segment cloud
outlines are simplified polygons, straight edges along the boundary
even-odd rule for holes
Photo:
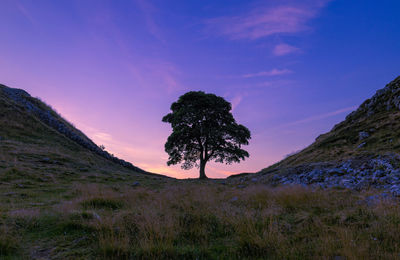
[[[299,51],[299,48],[283,43],[275,46],[273,50],[273,54],[276,56],[283,56],[289,54],[294,53]]]
[[[152,35],[160,41],[165,43],[165,40],[163,36],[162,31],[159,27],[154,18],[154,14],[158,11],[149,1],[150,0],[136,0],[135,2],[142,12],[145,20],[146,27],[151,35]]]
[[[182,88],[182,87],[178,79],[178,77],[181,73],[181,71],[172,63],[167,61],[159,60],[150,60],[146,63],[145,67],[146,71],[150,76],[151,78],[155,78],[159,80],[167,90],[170,93],[174,91]]]
[[[313,116],[302,119],[292,122],[286,124],[280,127],[283,127],[292,126],[300,124],[307,123],[320,120],[334,116],[340,114],[351,111],[355,110],[358,107],[356,106],[351,106],[353,107],[348,107],[336,110],[331,112]]]
[[[275,76],[288,74],[292,73],[292,71],[287,69],[275,69],[277,68],[267,71],[263,71],[255,73],[252,73],[241,75],[242,78],[248,78],[259,77],[263,77],[267,76],[267,77],[271,76]]]
[[[181,84],[180,77],[182,73],[180,69],[173,63],[168,61],[156,58],[144,58],[136,63],[131,62],[127,62],[125,65],[130,74],[140,85],[155,89],[159,91],[160,87],[167,91],[169,93],[179,90],[183,89],[185,87]]]
[[[105,141],[108,142],[112,141],[113,138],[112,137],[110,134],[102,132],[96,132],[91,135],[93,135],[93,139],[101,141]]]
[[[233,112],[238,105],[239,105],[243,98],[243,96],[239,95],[237,96],[235,96],[232,100],[231,102],[232,106],[232,110]]]
[[[292,80],[268,80],[270,81],[266,81],[255,84],[254,86],[261,87],[275,88],[280,87],[281,87],[296,83]]]
[[[31,13],[24,5],[17,1],[16,4],[16,6],[19,11],[32,25],[36,25],[37,23],[37,22],[34,18]]]
[[[309,30],[308,21],[315,17],[321,9],[328,1],[315,0],[315,1],[300,1],[272,7],[265,5],[265,2],[256,6],[248,12],[241,15],[233,16],[224,16],[210,19],[206,21],[207,30],[215,34],[225,36],[233,40],[245,39],[254,40],[278,34],[293,34],[303,32]]]

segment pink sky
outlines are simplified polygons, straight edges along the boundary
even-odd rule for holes
[[[48,103],[98,144],[104,144],[107,151],[146,170],[181,178],[198,177],[197,168],[186,172],[178,166],[166,167],[167,155],[164,151],[164,144],[171,131],[170,126],[160,121],[169,111],[169,106],[187,91],[200,90],[222,96],[232,103],[236,120],[250,129],[252,138],[248,147],[250,158],[240,164],[226,165],[210,163],[205,170],[209,177],[225,177],[234,173],[255,172],[312,143],[317,136],[329,130],[368,97],[398,75],[400,56],[398,48],[400,26],[398,16],[393,6],[368,0],[362,6],[345,1],[308,0],[260,1],[179,1],[139,0],[125,1],[91,0],[51,1],[5,0],[0,3],[3,21],[0,25],[0,83],[13,87],[24,89]]]

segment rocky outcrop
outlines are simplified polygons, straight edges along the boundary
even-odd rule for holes
[[[123,166],[142,173],[148,173],[143,170],[135,166],[130,163],[116,157],[103,150],[99,147],[81,132],[75,128],[50,108],[39,100],[30,96],[25,90],[10,88],[0,85],[1,89],[6,96],[29,113],[37,118],[45,124],[74,142],[107,159]]]
[[[346,118],[346,120],[353,120],[362,116],[370,116],[379,112],[384,111],[396,110],[400,110],[400,77],[398,77],[388,84],[382,89],[379,89],[373,97],[367,100],[363,103],[360,106],[357,110],[349,114]]]
[[[288,184],[311,185],[327,188],[338,187],[360,190],[372,187],[387,191],[396,196],[400,196],[400,169],[398,163],[400,160],[400,156],[392,153],[391,155],[381,156],[371,159],[349,159],[339,164],[319,163],[299,166],[291,169],[284,169],[288,173],[284,175],[276,175],[272,177],[272,183],[277,184]],[[279,169],[274,170],[279,172]]]
[[[289,156],[281,161],[253,175],[252,174],[231,177],[241,185],[254,182],[253,179],[258,179],[257,183],[262,183],[278,185],[308,185],[325,188],[339,187],[359,190],[373,188],[382,190],[389,194],[400,197],[400,84],[400,77],[398,77],[382,89],[378,90],[374,96],[361,104],[357,110],[349,114],[345,120],[335,125],[331,131],[319,136],[314,143],[297,153]]]
[[[276,168],[257,174],[244,174],[237,176],[230,176],[229,178],[240,186],[252,183],[260,183],[276,185],[298,185],[325,188],[344,188],[356,190],[363,190],[371,188],[382,190],[385,194],[400,197],[400,154],[389,154],[384,156],[379,156],[375,158],[359,158],[349,159],[340,163],[334,162],[326,162],[307,164],[289,168]]]

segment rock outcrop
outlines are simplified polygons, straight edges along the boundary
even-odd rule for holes
[[[378,90],[374,96],[361,104],[357,110],[349,114],[344,121],[334,126],[331,131],[318,137],[315,142],[303,150],[290,156],[275,164],[255,174],[237,176],[236,180],[241,185],[248,183],[253,183],[255,178],[261,183],[267,183],[275,185],[308,185],[326,188],[336,187],[360,190],[371,188],[377,188],[395,196],[400,196],[400,77],[398,77],[382,89]]]
[[[354,120],[362,116],[371,116],[377,113],[384,111],[396,110],[399,111],[400,109],[400,77],[398,77],[388,84],[382,89],[378,90],[375,95],[361,104],[359,108],[355,111],[349,114],[346,118],[346,120]]]

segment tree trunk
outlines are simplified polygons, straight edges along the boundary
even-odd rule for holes
[[[205,160],[201,160],[200,163],[200,174],[199,179],[207,179],[207,177],[205,173],[205,168],[206,162]]]

